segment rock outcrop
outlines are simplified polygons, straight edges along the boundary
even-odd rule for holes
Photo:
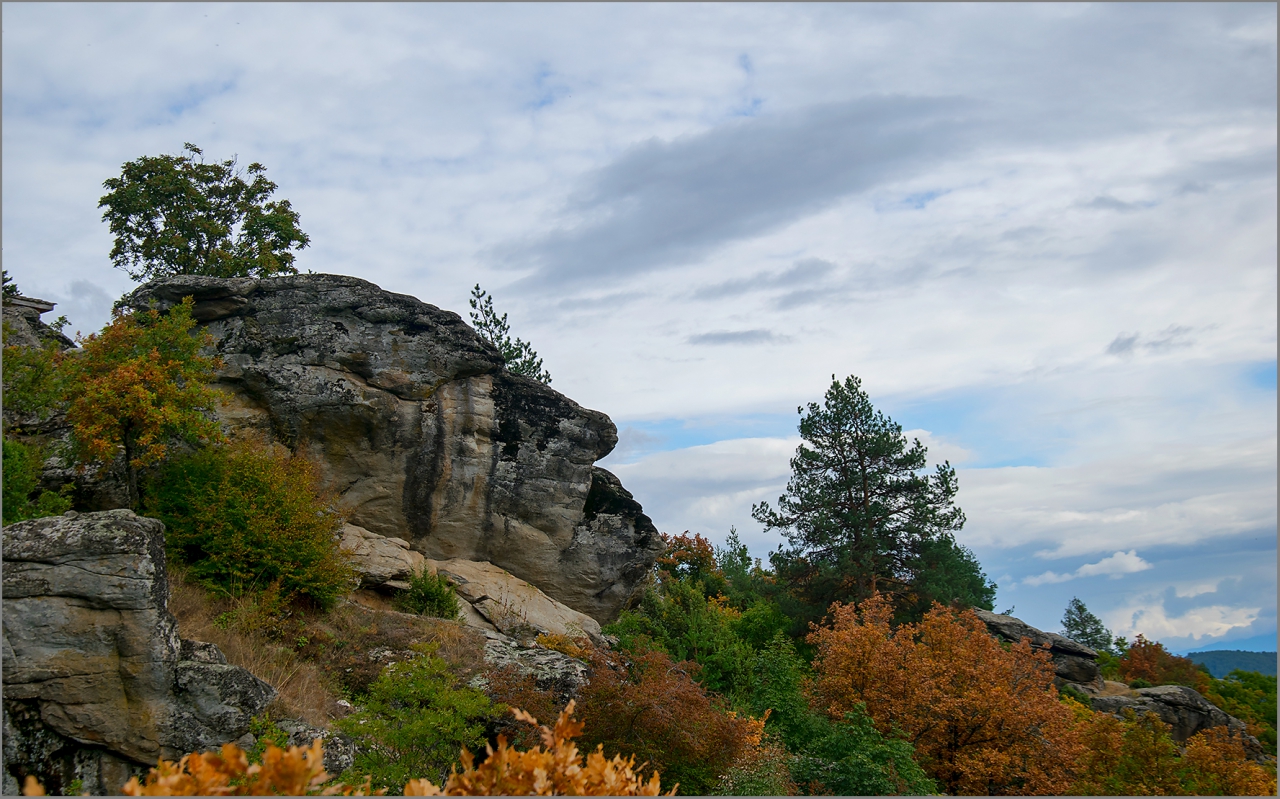
[[[975,608],[976,613],[994,636],[1015,644],[1023,638],[1028,638],[1034,648],[1048,651],[1055,668],[1055,681],[1060,688],[1067,682],[1100,690],[1102,686],[1096,651],[1084,645],[1060,635],[1039,630],[1012,616],[998,614]]]
[[[1164,685],[1133,690],[1133,696],[1095,696],[1092,700],[1092,708],[1096,711],[1122,715],[1125,710],[1133,710],[1139,717],[1148,711],[1154,713],[1171,726],[1171,738],[1180,743],[1196,733],[1214,727],[1225,726],[1236,734],[1245,733],[1245,723],[1229,715],[1211,703],[1195,690],[1187,686],[1175,685]]]
[[[194,316],[212,334],[223,365],[216,383],[227,396],[219,414],[234,435],[265,435],[317,460],[327,485],[339,494],[352,524],[385,537],[402,538],[428,559],[488,561],[529,582],[562,603],[604,622],[612,621],[637,592],[662,546],[655,527],[613,475],[593,465],[617,444],[616,428],[604,413],[585,409],[543,384],[508,372],[499,353],[455,314],[355,278],[333,275],[301,275],[263,279],[224,279],[184,276],[148,283],[129,296],[130,306],[168,308],[190,295],[195,298]]]
[[[51,791],[65,790],[78,778],[90,792],[114,794],[129,776],[154,764],[159,757],[174,759],[187,752],[211,749],[244,736],[252,716],[262,711],[277,692],[241,667],[230,666],[215,645],[182,640],[167,607],[167,582],[162,523],[122,510],[35,519],[4,527],[3,621],[4,777],[6,795],[32,773]]]
[[[601,628],[594,619],[549,597],[532,585],[489,563],[455,559],[446,561],[428,561],[432,570],[454,584],[456,594],[487,622],[487,626],[513,638],[529,639],[547,633],[575,638],[586,637],[598,644],[603,644]]]
[[[1060,689],[1070,684],[1088,696],[1093,711],[1110,713],[1122,719],[1129,710],[1140,716],[1150,711],[1171,727],[1170,736],[1180,744],[1196,732],[1225,725],[1233,734],[1240,736],[1250,756],[1264,763],[1267,757],[1261,743],[1247,732],[1245,723],[1219,709],[1191,687],[1177,685],[1166,685],[1132,690],[1122,683],[1102,679],[1097,662],[1097,652],[1084,645],[1060,635],[1039,630],[1012,616],[996,614],[979,609],[975,611],[991,634],[1005,641],[1016,642],[1027,637],[1034,648],[1047,649],[1055,667],[1055,682]]]
[[[422,554],[411,549],[408,542],[400,538],[380,536],[365,529],[348,523],[343,526],[340,547],[349,553],[349,563],[359,576],[362,587],[383,587],[400,590],[408,590],[410,578],[427,570],[426,559]]]

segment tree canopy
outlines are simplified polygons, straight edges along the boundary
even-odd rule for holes
[[[1097,651],[1117,654],[1114,650],[1114,637],[1111,632],[1096,615],[1089,611],[1084,602],[1074,596],[1066,608],[1062,620],[1063,628],[1061,634],[1066,637],[1085,645]]]
[[[205,163],[202,150],[192,143],[184,143],[184,155],[144,156],[124,164],[120,176],[106,180],[103,185],[109,190],[98,203],[115,239],[110,255],[114,264],[139,282],[167,275],[184,274],[223,277],[265,276],[296,273],[293,250],[307,247],[310,238],[298,228],[299,216],[287,200],[269,200],[278,186],[265,177],[266,168],[256,161],[247,167],[248,181],[233,160]]]
[[[927,450],[918,439],[908,444],[898,424],[873,407],[858,378],[850,375],[843,383],[834,378],[822,403],[799,409],[802,442],[791,462],[792,476],[776,510],[766,501],[753,507],[753,517],[769,530],[782,530],[789,545],[771,556],[779,577],[794,586],[796,595],[810,604],[810,614],[822,614],[833,601],[858,601],[880,591],[892,595],[901,610],[923,612],[933,600],[992,608],[995,586],[987,581],[972,553],[956,542],[952,534],[962,528],[966,517],[953,502],[958,489],[954,468],[944,461],[931,476],[924,473]]]
[[[137,313],[119,313],[104,330],[81,340],[83,351],[76,358],[66,359],[67,415],[78,460],[86,462],[108,463],[123,449],[131,506],[139,506],[138,470],[163,460],[170,440],[176,438],[193,443],[222,439],[219,425],[205,413],[216,405],[216,393],[207,386],[218,360],[201,355],[200,348],[212,341],[210,336],[191,336],[193,300],[189,297],[162,316],[156,309]]]
[[[477,283],[472,290],[469,302],[471,308],[470,317],[478,334],[500,351],[510,372],[531,378],[549,385],[552,381],[550,373],[544,369],[542,360],[527,341],[511,337],[507,314],[498,315],[493,307],[493,299]]]

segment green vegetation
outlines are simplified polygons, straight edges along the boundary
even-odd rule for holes
[[[446,662],[435,655],[432,647],[418,647],[419,655],[407,661],[388,665],[370,687],[367,694],[356,699],[364,708],[338,721],[338,728],[354,738],[358,748],[355,764],[341,777],[349,782],[360,782],[366,774],[372,775],[374,787],[398,792],[411,778],[427,778],[441,785],[464,747],[472,751],[483,748],[485,727],[502,709],[477,690],[459,685]]]
[[[954,469],[947,463],[940,464],[932,476],[920,474],[926,468],[926,449],[918,440],[908,443],[900,425],[874,409],[858,378],[850,375],[843,383],[833,378],[822,405],[811,403],[801,411],[799,430],[803,441],[791,462],[792,476],[776,510],[766,501],[753,506],[752,516],[769,530],[781,530],[789,545],[770,556],[779,581],[791,586],[801,627],[822,618],[833,601],[858,602],[879,591],[893,596],[899,612],[906,618],[918,617],[933,601],[992,609],[995,591],[971,553],[954,540],[953,533],[962,528],[966,517],[953,502],[958,489]]]
[[[70,509],[72,504],[69,494],[74,486],[64,485],[61,491],[39,490],[42,455],[40,448],[5,438],[3,442],[3,523],[8,524],[28,519],[58,515]]]
[[[233,160],[205,163],[202,150],[191,143],[184,143],[184,155],[144,156],[123,165],[120,177],[108,179],[102,184],[110,191],[98,201],[115,241],[110,256],[115,266],[140,281],[181,274],[221,277],[260,277],[296,273],[293,250],[307,247],[310,238],[298,228],[299,217],[287,200],[269,201],[277,186],[265,177],[265,167],[255,162],[248,166],[248,182]]]
[[[1256,672],[1261,674],[1275,676],[1277,672],[1277,653],[1233,650],[1213,650],[1209,651],[1188,653],[1187,658],[1207,668],[1213,677],[1222,678],[1236,670]]]
[[[1213,679],[1205,694],[1206,698],[1231,715],[1256,726],[1254,733],[1268,748],[1273,757],[1277,751],[1277,676],[1235,669],[1224,679]]]
[[[410,588],[396,596],[395,603],[398,609],[406,612],[446,619],[457,619],[460,609],[457,597],[450,582],[442,576],[433,575],[425,571],[411,577],[409,581]]]
[[[1066,609],[1062,620],[1063,628],[1060,634],[1096,650],[1099,654],[1104,653],[1117,657],[1123,654],[1120,648],[1124,646],[1124,639],[1119,639],[1111,633],[1097,616],[1090,612],[1084,602],[1077,597],[1073,597]]]
[[[332,501],[318,492],[312,465],[305,459],[245,444],[222,448],[208,448],[173,459],[160,470],[149,487],[147,511],[166,523],[166,541],[170,556],[189,566],[191,575],[206,585],[235,595],[271,587],[285,597],[300,596],[328,608],[352,586],[353,575],[341,556],[335,536],[342,522]]]
[[[470,316],[473,326],[481,337],[496,347],[506,361],[506,368],[512,373],[528,377],[549,385],[552,381],[550,373],[543,368],[543,362],[527,341],[511,337],[506,313],[498,316],[493,307],[493,299],[477,283],[472,290],[469,302],[471,309]]]

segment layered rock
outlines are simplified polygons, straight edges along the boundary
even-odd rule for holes
[[[223,364],[217,383],[226,396],[219,414],[235,436],[266,435],[316,459],[326,484],[339,494],[352,524],[385,537],[403,538],[428,559],[488,561],[537,586],[549,596],[600,621],[610,622],[637,592],[662,546],[655,527],[613,475],[593,465],[617,444],[616,428],[604,414],[583,408],[547,386],[504,370],[502,356],[455,314],[354,278],[334,275],[298,275],[257,280],[174,277],[145,285],[128,298],[132,307],[170,307],[187,295],[195,298],[194,316],[213,336]]]
[[[92,788],[115,793],[132,768],[216,747],[245,735],[251,716],[262,711],[277,692],[242,668],[230,666],[214,645],[180,640],[174,618],[168,613],[163,524],[123,509],[32,520],[4,527],[4,634],[3,645],[6,785],[34,773],[51,791],[66,787],[77,776]]]
[[[586,637],[597,643],[603,642],[600,626],[594,619],[551,598],[525,581],[490,563],[455,559],[446,561],[430,561],[431,570],[453,582],[457,595],[472,608],[494,629],[508,636],[519,638],[528,638],[547,633],[575,638]]]
[[[426,559],[422,554],[411,549],[408,542],[400,538],[380,536],[365,529],[348,523],[343,526],[340,546],[348,555],[350,564],[359,576],[362,587],[383,587],[400,590],[408,590],[410,578],[427,570]]]
[[[1089,647],[1057,634],[1039,630],[1012,616],[997,614],[979,609],[974,611],[994,636],[1015,644],[1026,637],[1034,648],[1048,651],[1055,668],[1055,681],[1060,687],[1067,682],[1100,690],[1103,686],[1097,661],[1097,652]]]
[[[1225,726],[1234,733],[1245,733],[1245,723],[1229,715],[1211,703],[1191,687],[1178,685],[1164,685],[1133,690],[1131,695],[1094,696],[1092,700],[1092,709],[1121,716],[1125,710],[1132,710],[1139,716],[1149,712],[1154,713],[1171,726],[1170,734],[1173,739],[1180,743],[1196,733],[1214,727]]]

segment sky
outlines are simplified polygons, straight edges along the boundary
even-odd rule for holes
[[[1176,651],[1213,648],[1275,649],[1277,573],[1277,10],[1275,4],[216,4],[3,3],[3,264],[25,294],[55,301],[75,332],[101,328],[115,299],[137,285],[109,262],[112,240],[96,202],[125,162],[198,144],[209,159],[262,163],[312,240],[296,261],[300,270],[356,276],[466,316],[469,290],[479,282],[543,359],[557,390],[615,420],[621,442],[605,460],[664,532],[698,532],[719,544],[732,527],[761,559],[785,541],[752,520],[751,506],[784,492],[798,441],[798,408],[820,400],[832,380],[856,374],[874,404],[956,469],[966,525],[959,535],[998,586],[996,608],[1055,632],[1070,598],[1079,597],[1118,635],[1144,634]]]

